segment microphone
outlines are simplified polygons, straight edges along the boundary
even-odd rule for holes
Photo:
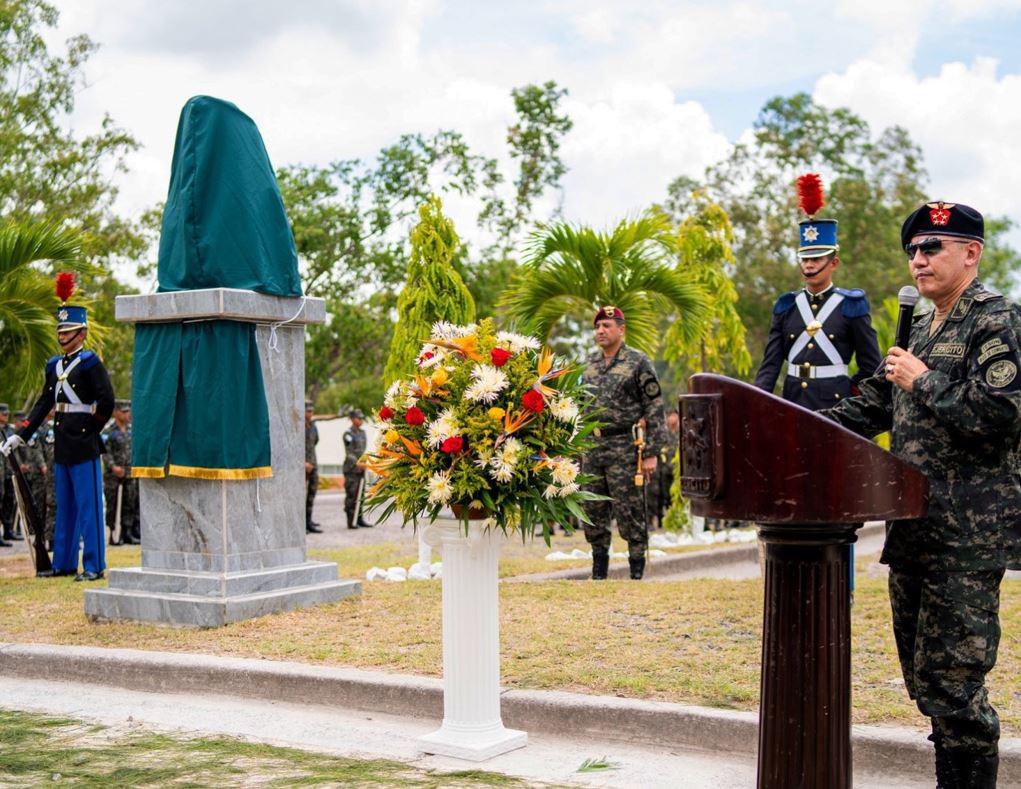
[[[919,293],[915,287],[909,285],[901,288],[898,293],[899,311],[895,334],[895,345],[905,350],[909,350],[911,322],[914,308],[919,298]],[[873,375],[877,376],[885,374],[886,359],[884,356]]]
[[[896,331],[896,346],[906,350],[910,350],[910,334],[913,311],[916,304],[919,299],[919,292],[915,287],[908,285],[901,288],[898,293],[899,310]]]

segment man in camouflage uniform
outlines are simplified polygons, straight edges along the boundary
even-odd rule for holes
[[[601,349],[589,356],[582,379],[595,399],[596,418],[604,425],[593,433],[597,445],[584,456],[583,471],[597,478],[585,486],[588,491],[609,496],[611,500],[587,502],[584,509],[591,523],[584,526],[586,538],[592,547],[594,580],[607,578],[611,542],[610,519],[615,518],[620,536],[628,543],[631,579],[640,580],[644,573],[648,540],[648,525],[646,519],[645,486],[635,485],[637,459],[633,432],[634,426],[645,418],[646,444],[641,470],[647,479],[656,470],[658,453],[666,444],[661,388],[648,356],[625,345],[625,316],[618,306],[604,306],[594,315],[595,339]]]
[[[318,430],[314,423],[314,404],[310,401],[306,401],[305,406],[305,465],[306,487],[306,532],[311,533],[321,533],[322,529],[312,519],[313,508],[319,482],[316,449],[319,439]]]
[[[7,457],[0,457],[0,523],[2,527],[0,531],[0,546],[9,547],[13,541],[19,539],[14,532],[14,526],[16,511],[16,502],[13,483],[13,472],[9,464],[15,462],[13,458]],[[10,415],[8,403],[0,403],[0,444],[15,432],[8,424]]]
[[[665,422],[667,439],[666,443],[660,448],[657,466],[653,479],[653,488],[650,494],[656,502],[655,513],[658,528],[663,528],[665,516],[671,505],[671,495],[670,490],[674,480],[674,467],[673,460],[679,446],[679,415],[676,410],[672,410],[667,413]]]
[[[364,415],[360,409],[354,409],[350,414],[351,426],[343,435],[345,454],[342,468],[344,475],[345,497],[345,512],[348,529],[371,528],[373,525],[364,520],[359,503],[362,493],[366,466],[360,460],[367,447],[367,436],[362,427]],[[357,521],[354,517],[357,509]]]
[[[105,436],[106,453],[103,457],[104,477],[105,520],[110,544],[141,544],[138,481],[131,478],[131,428],[130,424],[131,404],[129,400],[117,399],[113,413],[114,423]],[[120,534],[116,535],[119,508]],[[115,535],[120,538],[115,542]]]
[[[45,521],[47,514],[47,488],[49,480],[49,460],[44,449],[43,432],[41,428],[31,436],[22,452],[23,457],[27,460],[25,474],[38,515]],[[25,412],[15,412],[15,423],[20,424],[26,417]]]
[[[926,518],[891,523],[881,560],[890,566],[889,584],[895,637],[907,691],[931,720],[939,787],[995,787],[998,759],[999,720],[987,697],[984,679],[995,664],[1000,635],[999,590],[1005,567],[1021,550],[1021,487],[1012,462],[1021,432],[1021,316],[1008,300],[984,287],[976,277],[983,250],[984,222],[980,213],[964,205],[933,202],[922,206],[904,221],[901,236],[918,289],[936,308],[914,318],[909,349],[891,348],[885,360],[885,373],[862,381],[860,394],[823,413],[864,436],[892,430],[891,452],[916,466],[930,479],[930,505]]]

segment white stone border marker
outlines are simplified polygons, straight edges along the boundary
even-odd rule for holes
[[[484,529],[479,521],[470,522],[467,538],[459,521],[430,524],[424,530],[424,540],[440,552],[443,564],[442,598],[444,717],[441,728],[417,740],[424,752],[451,756],[474,761],[483,761],[527,744],[527,733],[503,727],[500,708],[498,562],[500,546],[507,537],[497,528]]]

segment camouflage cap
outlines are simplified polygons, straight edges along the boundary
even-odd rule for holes
[[[121,410],[131,410],[131,399],[116,399],[115,402],[115,408]]]
[[[353,418],[364,419],[364,413],[359,409],[355,408],[349,413],[349,417],[353,419]]]

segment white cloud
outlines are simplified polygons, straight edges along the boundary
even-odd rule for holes
[[[944,65],[935,76],[921,77],[908,70],[894,71],[872,61],[857,62],[840,74],[830,74],[820,79],[815,88],[815,99],[828,106],[847,106],[867,120],[875,131],[894,124],[904,126],[923,150],[931,184],[930,197],[969,204],[986,214],[1021,218],[1021,195],[1015,186],[1021,181],[1021,159],[1016,154],[1017,129],[1021,128],[1021,75],[998,75],[996,61],[979,58],[973,64],[952,63]]]

